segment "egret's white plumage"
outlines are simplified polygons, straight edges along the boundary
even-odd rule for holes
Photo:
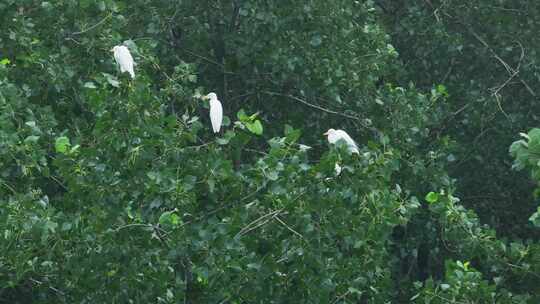
[[[323,135],[326,135],[329,143],[331,144],[335,144],[339,141],[342,140],[347,144],[348,150],[352,153],[354,153],[359,154],[359,150],[355,142],[354,141],[345,131],[341,130],[330,129]]]
[[[222,124],[223,116],[223,111],[221,102],[218,99],[216,94],[212,92],[205,96],[205,99],[209,99],[210,109],[210,116],[212,127],[214,133],[218,133],[220,130]]]
[[[116,62],[120,67],[120,70],[122,73],[127,72],[130,74],[132,79],[135,77],[134,68],[134,61],[129,50],[126,46],[120,45],[118,46],[114,46],[112,50],[114,53],[114,58]]]

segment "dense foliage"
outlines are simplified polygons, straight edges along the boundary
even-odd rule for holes
[[[532,128],[538,124],[536,90],[539,66],[535,50],[540,6],[531,2],[491,1],[280,1],[232,0],[228,1],[7,0],[0,2],[0,207],[0,303],[538,303],[540,299],[540,208],[537,201],[540,178],[540,130]],[[199,97],[213,90],[222,99],[225,115],[223,130],[215,136],[211,129],[207,103]],[[329,146],[321,134],[330,128],[344,129],[359,143],[360,153],[351,155],[343,145]],[[134,79],[120,72],[109,50],[120,43],[128,46],[136,62]]]

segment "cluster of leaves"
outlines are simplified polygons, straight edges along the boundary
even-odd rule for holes
[[[489,280],[484,280],[481,273],[471,267],[469,262],[464,262],[459,261],[453,262],[446,262],[445,279],[445,283],[436,284],[432,279],[428,280],[423,284],[417,284],[417,288],[421,288],[421,292],[412,297],[413,303],[431,303],[435,304],[454,303],[480,303],[488,301],[494,303],[505,303],[509,304],[526,303],[532,299],[529,296],[515,295],[508,291],[504,290],[498,290],[496,284],[490,284]]]
[[[540,181],[540,129],[536,128],[530,130],[527,134],[521,132],[522,139],[514,142],[510,147],[509,152],[515,159],[513,167],[518,170],[526,169],[530,170],[532,179],[538,182]],[[540,227],[540,205],[537,210],[529,219],[536,227]],[[540,188],[537,188],[535,192],[535,196],[537,199],[540,193]]]
[[[442,161],[455,182],[445,191],[461,197],[460,203],[467,207],[441,208],[442,217],[427,212],[416,217],[409,227],[414,227],[414,232],[405,230],[406,241],[402,245],[418,251],[418,260],[425,260],[419,272],[421,277],[432,277],[443,280],[444,259],[468,261],[493,285],[518,293],[534,290],[539,278],[535,275],[523,274],[529,280],[521,280],[516,274],[534,269],[538,259],[537,246],[540,233],[528,220],[536,221],[537,201],[533,192],[535,185],[526,174],[511,171],[512,160],[508,154],[508,147],[518,133],[538,124],[537,86],[539,65],[536,53],[539,46],[537,21],[540,16],[538,3],[503,1],[390,1],[380,0],[376,5],[406,68],[398,70],[397,82],[413,82],[422,90],[429,90],[435,84],[443,84],[448,94],[445,99],[443,117],[430,131],[431,136],[447,143],[446,150],[434,150],[435,154],[440,156],[438,163]],[[535,171],[534,157],[526,153],[526,147],[521,143],[512,145],[513,157],[522,157],[515,164]],[[456,219],[460,219],[462,228],[479,227],[467,233],[460,233],[449,241],[447,231],[455,229]],[[446,195],[434,190],[425,198],[432,202],[429,210],[434,211]],[[468,302],[463,299],[446,298],[428,300],[443,302]],[[522,255],[496,248],[521,248]],[[483,227],[478,223],[488,223],[493,230]],[[478,239],[490,240],[479,247]],[[514,264],[523,257],[526,264]],[[494,262],[500,257],[506,257],[504,262]],[[500,265],[522,265],[519,267],[504,267]],[[446,219],[445,212],[456,217]],[[519,301],[527,301],[523,298],[515,298]],[[537,299],[528,299],[534,304]]]
[[[528,216],[537,206],[532,195],[534,187],[526,174],[508,174],[511,161],[506,149],[513,141],[516,134],[539,124],[537,95],[539,63],[537,54],[540,44],[537,33],[540,16],[540,6],[534,2],[445,0],[425,1],[403,0],[394,1],[382,0],[376,2],[387,27],[392,34],[392,42],[399,51],[401,59],[407,68],[400,70],[401,81],[414,81],[420,89],[427,90],[435,84],[444,83],[449,93],[445,120],[433,130],[433,137],[450,136],[455,142],[452,146],[452,161],[448,167],[449,174],[457,179],[457,193],[462,199],[463,204],[476,211],[485,223],[489,223],[500,234],[510,238],[540,238],[539,232],[526,223]]]
[[[0,302],[17,303],[291,303],[386,303],[391,302],[448,303],[481,302],[536,303],[539,299],[540,246],[532,241],[499,240],[494,230],[482,223],[475,213],[458,204],[454,181],[446,172],[462,151],[443,127],[454,115],[449,92],[463,92],[454,85],[435,80],[417,81],[398,60],[398,50],[407,56],[413,45],[394,48],[374,1],[320,1],[277,3],[258,1],[117,1],[5,1],[0,3],[0,24],[6,25],[0,36],[0,249]],[[207,105],[197,97],[216,90],[225,107],[223,132],[216,136],[210,131]],[[118,71],[109,49],[120,42],[128,46],[137,62],[134,81]],[[360,153],[351,155],[344,146],[328,147],[321,134],[330,127],[344,129],[359,142]],[[512,149],[524,167],[535,166],[523,142]],[[410,77],[415,81],[400,85],[402,77]],[[336,162],[343,167],[339,175],[335,171]],[[423,14],[411,5],[411,14]]]

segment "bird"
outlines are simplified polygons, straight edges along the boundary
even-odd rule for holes
[[[202,97],[204,98],[202,99],[209,99],[210,109],[210,116],[212,127],[214,133],[218,133],[220,130],[222,124],[223,116],[223,110],[221,102],[219,101],[217,95],[212,92],[207,95]]]
[[[112,52],[114,52],[114,58],[116,62],[120,67],[120,70],[122,73],[127,72],[129,73],[132,79],[135,77],[134,68],[134,61],[132,56],[129,50],[126,46],[120,45],[118,45],[113,47]]]
[[[328,142],[331,144],[335,144],[339,141],[341,140],[345,142],[348,148],[349,152],[359,154],[359,150],[356,144],[352,138],[344,131],[339,129],[337,130],[331,128],[326,132],[322,134],[326,136],[327,136]]]

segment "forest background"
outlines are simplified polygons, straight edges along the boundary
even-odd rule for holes
[[[0,303],[540,303],[540,208],[538,203],[540,172],[539,88],[540,72],[540,1],[481,0],[275,1],[237,0],[218,1],[112,0],[2,0],[0,8]],[[220,96],[226,116],[221,134],[211,133],[207,103],[197,97],[212,91]],[[344,148],[329,146],[322,134],[330,128],[346,130],[359,144],[360,155],[350,155]],[[109,49],[120,43],[128,46],[136,62],[135,80],[120,72]],[[344,168],[338,176],[334,170],[336,162]]]

